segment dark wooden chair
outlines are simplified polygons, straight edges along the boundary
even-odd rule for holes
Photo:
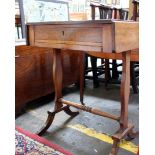
[[[132,15],[131,20],[132,20],[136,21],[140,19],[138,19],[139,17],[139,0],[134,0],[132,1],[133,5],[133,17]]]
[[[101,59],[101,65],[98,66],[97,63],[98,58],[92,56],[86,55],[85,60],[85,79],[93,79],[93,84],[94,88],[99,86],[99,82],[98,77],[103,74],[105,75],[105,81],[107,81],[110,79],[109,61],[108,59]],[[91,14],[92,20],[95,20],[95,8],[98,8],[99,9],[99,13],[100,19],[112,19],[113,13],[113,9],[112,7],[98,4],[94,4],[92,3],[90,4],[91,8]],[[90,58],[91,66],[92,67],[88,67],[88,58]],[[92,72],[92,76],[87,75],[89,74],[87,73]],[[105,82],[106,85],[107,82]]]
[[[94,87],[98,87],[99,85],[99,81],[105,82],[105,86],[109,85],[107,84],[109,83],[113,83],[118,84],[121,82],[118,80],[119,74],[122,74],[122,71],[118,71],[118,67],[122,66],[122,63],[117,64],[117,60],[121,60],[121,57],[119,56],[112,56],[112,60],[111,57],[107,57],[107,59],[103,58],[101,61],[101,65],[99,66],[97,66],[97,60],[98,58],[91,56],[87,55],[85,58],[85,78],[92,79],[93,79],[93,83]],[[92,20],[95,20],[95,8],[97,7],[99,8],[100,18],[101,19],[114,19],[127,20],[128,18],[128,10],[124,9],[118,9],[118,8],[101,5],[97,5],[91,4],[92,18]],[[138,84],[139,70],[137,69],[139,66],[138,62],[139,60],[139,55],[135,55],[133,51],[132,53],[131,66],[130,65],[131,71],[131,83],[133,90],[134,93],[138,93],[139,87],[138,89]],[[134,10],[138,10],[138,6],[134,6],[139,4],[139,2],[134,0],[133,3],[134,7],[133,8],[133,15],[132,20],[136,20],[139,14]],[[88,57],[90,57],[91,63],[91,67],[92,68],[88,67]],[[88,77],[87,74],[87,73],[91,71],[93,72],[92,77]],[[99,78],[98,76],[102,74],[104,74],[104,78]],[[81,94],[81,101],[83,104],[83,94]],[[110,58],[112,62],[108,61],[110,60]],[[111,65],[112,67],[109,66]],[[83,92],[82,90],[81,93]],[[112,76],[111,74],[112,72]]]
[[[106,88],[111,78],[114,79],[118,79],[119,74],[118,74],[117,70],[118,64],[117,66],[116,60],[112,60],[111,59],[112,63],[108,60],[110,59],[101,59],[101,65],[98,66],[97,63],[98,58],[92,56],[86,55],[85,60],[86,67],[85,68],[85,78],[88,79],[93,79],[93,85],[94,87],[98,87],[99,85],[99,81],[104,81],[105,83]],[[114,7],[103,5],[95,3],[96,4],[92,3],[90,4],[91,8],[91,12],[92,20],[95,20],[95,9],[97,8],[99,9],[99,13],[100,19],[119,19],[126,20],[128,17],[128,10],[120,9],[118,9]],[[88,67],[88,57],[90,57],[91,67]],[[100,74],[101,75],[104,74],[104,79],[99,79]],[[92,76],[88,75],[89,72],[92,72]],[[110,70],[112,70],[112,75],[110,74]],[[110,69],[109,65],[112,64],[112,66]]]

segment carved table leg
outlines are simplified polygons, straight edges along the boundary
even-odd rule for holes
[[[40,130],[40,131],[36,133],[39,135],[40,135],[44,134],[48,128],[49,128],[53,121],[55,116],[55,111],[61,109],[61,107],[63,107],[62,103],[57,101],[59,100],[58,99],[62,97],[62,91],[61,93],[62,87],[62,71],[61,56],[61,50],[59,49],[53,49],[53,78],[55,89],[55,103],[54,112],[48,112],[48,117],[45,124]]]
[[[119,141],[115,140],[113,144],[112,149],[109,155],[117,155],[119,147],[118,144],[119,146]]]
[[[40,131],[36,133],[39,135],[40,135],[44,134],[48,128],[49,128],[53,121],[56,113],[57,113],[63,110],[68,114],[72,116],[74,116],[78,114],[78,112],[72,112],[69,108],[69,106],[65,106],[64,108],[62,102],[59,101],[60,98],[62,98],[62,67],[61,54],[61,50],[59,49],[53,49],[53,78],[55,90],[55,104],[54,111],[52,112],[48,112],[48,117],[45,124],[40,130]]]
[[[49,128],[53,121],[55,116],[55,114],[48,111],[48,117],[45,124],[44,125],[36,134],[40,136],[44,134],[48,128]]]
[[[128,127],[128,105],[130,90],[130,52],[131,51],[122,53],[123,59],[123,70],[122,74],[121,87],[121,114],[120,122],[121,128],[125,129],[126,128]]]
[[[116,155],[118,151],[119,146],[118,145],[118,144],[122,138],[123,138],[127,135],[130,136],[133,132],[132,133],[134,127],[133,125],[128,123],[128,105],[130,90],[130,51],[127,51],[122,53],[123,61],[123,68],[121,84],[121,92],[120,90],[121,96],[121,114],[119,124],[120,122],[120,128],[118,132],[112,136],[112,137],[114,141],[112,151],[110,155]]]

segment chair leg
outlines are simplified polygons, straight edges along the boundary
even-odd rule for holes
[[[112,60],[112,78],[114,79],[118,79],[119,76],[117,68],[117,64],[116,60]]]
[[[108,83],[111,78],[109,64],[109,59],[105,59],[105,87],[109,86],[108,85]]]
[[[19,26],[17,24],[16,29],[17,27],[17,33],[18,39],[20,39]]]
[[[84,80],[83,83],[84,81],[83,85],[85,88],[85,75],[89,74],[88,73],[88,57],[90,57],[86,54],[83,55],[85,55],[84,58],[84,67],[83,65],[84,69]]]
[[[139,92],[138,85],[135,72],[134,67],[135,62],[130,62],[130,69],[131,79],[131,83],[133,90],[134,93],[137,94]]]
[[[87,71],[88,67],[88,55],[85,54],[85,71]]]
[[[80,60],[80,74],[79,72],[80,78],[79,76],[80,80],[79,78],[80,84],[80,100],[81,104],[85,105],[84,104],[83,100],[84,96],[84,92],[85,78],[85,70],[86,72],[85,68],[88,67],[85,65],[89,65],[86,63],[89,62],[85,60],[88,59],[88,55],[87,57],[84,53],[81,53],[80,58],[81,62]]]
[[[97,73],[97,58],[91,56],[90,58],[92,67],[93,77],[93,84],[94,88],[96,88],[100,85],[99,84]]]

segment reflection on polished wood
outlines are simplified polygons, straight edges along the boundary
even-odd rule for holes
[[[56,112],[64,110],[63,108],[63,104],[66,104],[69,109],[69,105],[85,111],[112,119],[118,121],[120,128],[112,137],[114,141],[112,149],[110,155],[117,155],[118,149],[118,145],[121,139],[127,136],[132,137],[136,135],[133,131],[134,126],[128,122],[128,106],[129,96],[130,88],[129,90],[130,82],[130,59],[138,59],[138,56],[131,57],[131,51],[135,50],[139,48],[138,22],[126,21],[100,20],[98,21],[69,22],[60,22],[38,23],[28,23],[28,41],[29,45],[44,47],[48,47],[54,49],[54,53],[53,78],[55,82],[55,89],[56,93],[55,100],[55,108],[51,115],[49,112],[48,118],[46,124],[38,133],[40,135],[44,133],[52,123]],[[105,58],[120,58],[123,62],[123,66],[121,86],[120,97],[121,95],[121,105],[120,116],[115,116],[111,114],[92,108],[72,102],[63,100],[61,92],[62,88],[62,63],[60,55],[62,49],[68,50],[74,50],[81,51],[84,53],[88,53],[93,55],[97,55],[97,57]],[[68,113],[74,116],[74,113]]]
[[[21,45],[22,46],[16,46],[15,49],[15,66],[16,70],[15,79],[16,81],[15,85],[16,93],[15,97],[16,115],[20,113],[25,106],[27,102],[29,102],[38,98],[49,94],[53,92],[54,92],[54,87],[52,74],[53,58],[53,49],[49,48],[44,48]],[[80,53],[75,51],[71,53],[69,51],[65,51],[62,53],[63,73],[63,87],[65,87],[71,84],[79,82],[79,71],[80,57]]]

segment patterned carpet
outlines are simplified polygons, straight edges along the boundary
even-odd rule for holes
[[[58,146],[59,145],[54,144],[39,136],[28,132],[24,130],[19,127],[16,127],[15,134],[15,145],[16,147],[15,151],[15,155],[74,155],[72,154]]]

